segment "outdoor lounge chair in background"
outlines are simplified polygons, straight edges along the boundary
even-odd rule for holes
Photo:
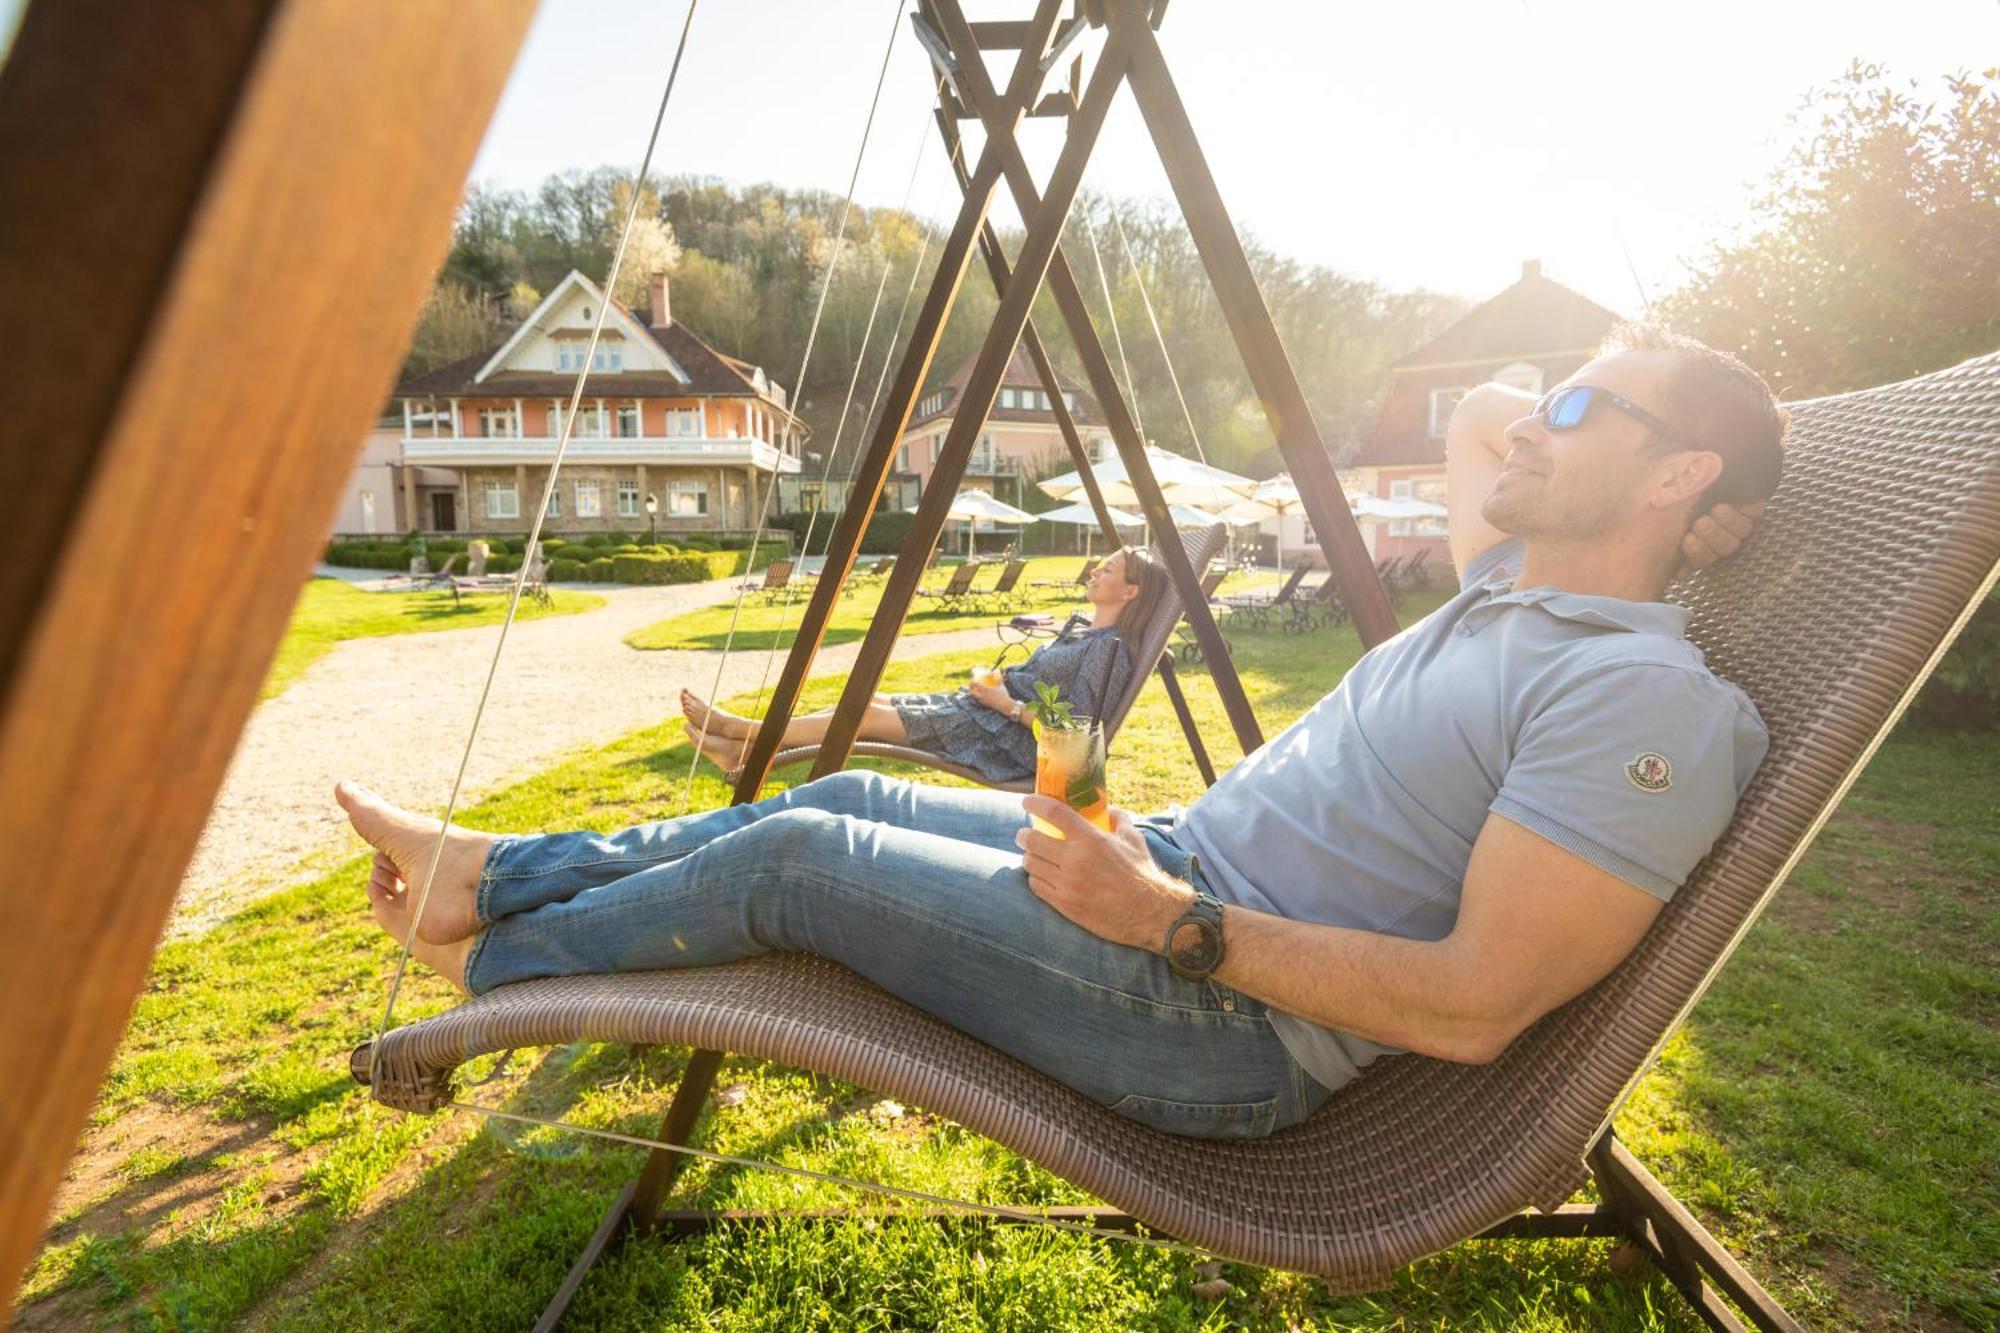
[[[919,587],[916,591],[917,597],[934,601],[939,604],[938,609],[950,610],[963,606],[969,607],[975,604],[971,585],[982,567],[982,562],[969,559],[956,568],[950,580],[943,586],[934,590]]]
[[[1032,586],[1038,588],[1054,588],[1079,587],[1087,584],[1091,575],[1102,561],[1101,557],[1087,558],[1074,580],[1046,579],[1033,581]]]
[[[1021,558],[1007,561],[999,579],[993,587],[983,590],[974,590],[969,595],[975,609],[984,614],[990,614],[1023,609],[1026,604],[1026,591],[1017,587],[1028,563]]]
[[[1472,1237],[1612,1236],[1643,1249],[1713,1327],[1737,1326],[1717,1287],[1760,1329],[1797,1329],[1794,1322],[1611,1134],[1613,1116],[1800,857],[2000,574],[2000,353],[1904,383],[1794,405],[1786,478],[1741,553],[1667,592],[1691,611],[1690,637],[1720,674],[1749,693],[1770,729],[1771,748],[1728,829],[1626,960],[1593,989],[1540,1020],[1491,1063],[1465,1066],[1411,1054],[1384,1059],[1303,1123],[1259,1141],[1199,1141],[1155,1132],[1119,1116],[819,958],[780,955],[723,967],[544,980],[501,987],[448,1013],[399,1028],[355,1054],[354,1069],[385,1103],[420,1112],[445,1104],[454,1068],[484,1051],[585,1040],[685,1044],[699,1048],[669,1111],[668,1140],[685,1143],[724,1050],[804,1065],[959,1121],[1108,1202],[1104,1210],[1075,1210],[1113,1227],[1124,1213],[1154,1230],[1239,1261],[1321,1274],[1338,1290],[1381,1289],[1399,1266]],[[586,1259],[630,1229],[693,1230],[717,1220],[694,1211],[657,1211],[682,1158],[656,1149],[642,1179],[619,1196]],[[1599,1204],[1565,1205],[1595,1175]]]
[[[797,572],[795,562],[790,560],[774,561],[765,569],[763,581],[746,586],[758,595],[766,605],[774,604],[781,594],[792,596],[802,593],[809,593],[814,580],[812,576]]]
[[[1232,622],[1245,621],[1248,628],[1261,629],[1268,626],[1274,614],[1288,609],[1311,566],[1303,562],[1293,568],[1275,595],[1268,596],[1258,593],[1239,594],[1220,599],[1222,604],[1229,608]]]

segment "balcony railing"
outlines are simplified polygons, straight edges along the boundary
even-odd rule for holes
[[[1024,460],[1015,456],[996,454],[985,454],[975,451],[969,459],[966,470],[969,475],[992,476],[1008,476],[1021,474],[1024,470]]]
[[[749,437],[702,437],[680,436],[607,437],[572,434],[565,461],[661,464],[746,464],[769,472],[798,473],[802,464],[765,441]],[[402,440],[403,457],[409,463],[441,465],[503,465],[553,462],[559,440],[554,437],[438,437],[411,435]]]

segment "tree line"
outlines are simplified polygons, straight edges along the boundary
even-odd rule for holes
[[[1688,262],[1688,279],[1654,306],[1655,318],[1741,355],[1788,398],[1835,392],[1934,369],[2000,345],[2000,71],[1952,76],[1939,97],[1859,63],[1801,103],[1797,145],[1771,174],[1739,225]],[[670,271],[672,314],[724,351],[757,363],[788,388],[820,445],[851,461],[865,442],[875,385],[892,348],[907,293],[912,314],[935,266],[944,223],[894,209],[855,208],[836,247],[840,198],[825,192],[673,175],[644,182],[617,296],[641,304],[651,271]],[[1145,434],[1166,447],[1192,453],[1196,439],[1215,464],[1263,476],[1279,466],[1268,429],[1184,225],[1173,205],[1085,195],[1071,212],[1063,244],[1114,368],[1126,363]],[[406,368],[415,373],[490,347],[570,270],[604,274],[633,198],[626,174],[606,167],[555,174],[533,190],[471,189],[459,212],[454,243],[424,312]],[[1386,366],[1460,317],[1469,303],[1451,293],[1399,289],[1277,255],[1250,236],[1245,249],[1327,443],[1339,458],[1364,429],[1386,384]],[[998,302],[976,258],[933,363],[934,383],[976,350]],[[1059,368],[1081,382],[1078,358],[1045,291],[1034,318]],[[795,386],[829,264],[833,271],[804,383]],[[858,358],[861,372],[845,425],[839,419]],[[1002,234],[1010,255],[1021,237]]]

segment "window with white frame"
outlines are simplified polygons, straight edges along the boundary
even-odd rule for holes
[[[617,484],[617,512],[620,517],[636,517],[640,511],[640,499],[637,481],[620,480]]]
[[[1000,397],[1000,407],[1007,409],[1013,409],[1016,405],[1016,391],[1010,388],[1001,390]]]
[[[1077,400],[1075,392],[1065,392],[1062,395],[1066,408],[1073,413],[1077,410]]]
[[[1052,411],[1052,405],[1050,397],[1045,391],[1038,392],[1039,406],[1042,411]]]
[[[938,435],[930,438],[930,460],[934,465],[940,457],[944,436]]]
[[[560,518],[562,514],[560,488],[550,484],[547,491],[546,504],[546,516],[550,518]]]
[[[908,472],[910,468],[909,446],[905,445],[898,446],[896,458],[896,469],[900,472]]]
[[[667,411],[667,433],[670,438],[701,438],[704,433],[704,414],[701,408],[674,407]]]
[[[668,484],[666,510],[671,517],[699,517],[708,514],[708,483],[696,481],[675,481]]]
[[[576,516],[580,518],[601,517],[601,498],[600,483],[595,480],[580,480],[575,482]]]
[[[1442,476],[1412,478],[1410,484],[1410,498],[1442,507],[1446,505],[1446,482]],[[1446,518],[1442,516],[1417,517],[1411,521],[1411,535],[1420,538],[1446,539],[1449,530]]]
[[[1444,437],[1450,418],[1458,403],[1468,391],[1468,386],[1455,386],[1444,388],[1435,388],[1430,391],[1429,436],[1435,439]]]
[[[620,404],[617,410],[617,435],[621,438],[638,438],[641,434],[641,416],[639,404]]]
[[[518,492],[513,481],[488,480],[484,485],[485,514],[488,519],[515,519],[520,517]]]
[[[482,435],[491,438],[517,438],[520,434],[518,418],[512,408],[481,408],[478,413]]]

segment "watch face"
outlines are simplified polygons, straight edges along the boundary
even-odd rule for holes
[[[1175,927],[1171,939],[1171,960],[1186,971],[1200,973],[1211,972],[1220,960],[1221,932],[1204,920],[1184,920]]]

